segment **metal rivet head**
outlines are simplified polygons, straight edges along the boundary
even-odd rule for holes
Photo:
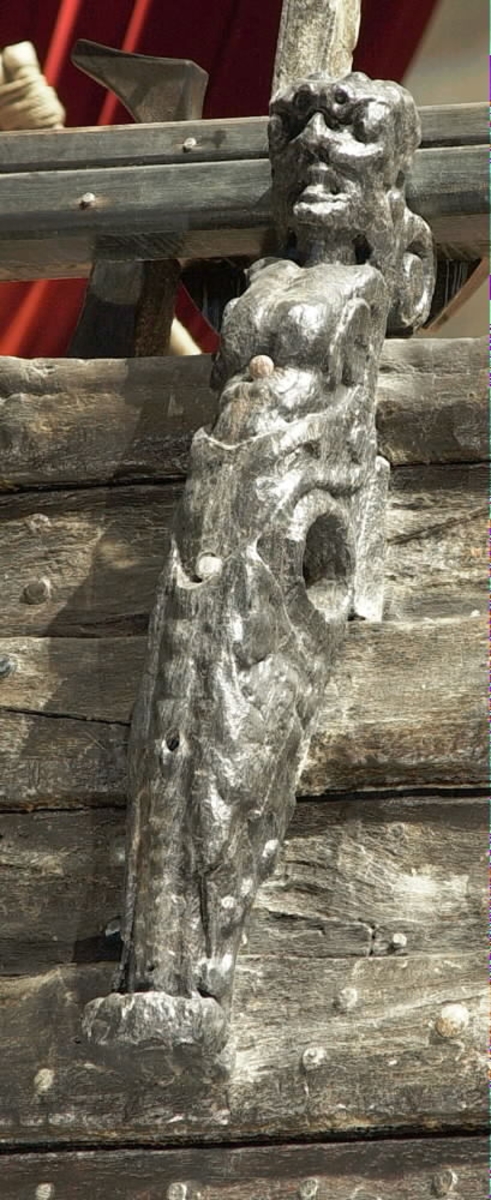
[[[301,1183],[298,1190],[298,1196],[299,1200],[315,1200],[318,1194],[319,1186],[318,1180],[314,1178],[309,1178]]]
[[[35,1196],[36,1200],[50,1200],[54,1197],[55,1193],[54,1185],[51,1183],[40,1183],[36,1188],[35,1192]]]
[[[391,946],[395,951],[399,951],[405,949],[407,945],[407,935],[402,932],[395,932],[391,938]]]
[[[189,152],[196,148],[197,144],[197,139],[194,137],[189,137],[185,139],[182,145],[183,152]]]
[[[458,1176],[451,1168],[439,1170],[432,1179],[432,1192],[435,1197],[442,1198],[447,1196],[451,1193],[458,1181]]]
[[[455,1038],[462,1034],[469,1022],[470,1016],[469,1011],[464,1004],[457,1003],[448,1003],[443,1006],[435,1024],[436,1031],[442,1037],[448,1039]]]
[[[92,208],[96,202],[96,198],[95,194],[91,192],[87,192],[79,199],[78,204],[80,209],[85,210]]]
[[[341,1013],[346,1013],[350,1011],[356,1006],[358,999],[358,993],[356,988],[348,987],[340,991],[333,1001],[333,1007],[336,1012]]]
[[[47,578],[40,578],[42,579],[32,581],[24,587],[23,596],[25,602],[31,605],[35,605],[44,603],[50,598],[52,589],[50,580]]]
[[[268,355],[257,355],[252,358],[248,365],[248,369],[249,373],[253,379],[258,379],[268,377],[274,372],[275,368],[273,360]]]
[[[171,1184],[167,1190],[167,1200],[190,1200],[190,1190],[185,1183],[177,1182],[172,1184]]]
[[[0,681],[6,679],[14,673],[16,669],[16,660],[10,656],[0,654]]]
[[[41,1068],[36,1074],[34,1078],[34,1087],[37,1094],[40,1095],[47,1093],[53,1085],[55,1077],[54,1070],[47,1068]]]
[[[302,1059],[301,1060],[304,1070],[309,1072],[319,1069],[325,1062],[327,1057],[325,1049],[323,1047],[313,1045],[306,1048],[302,1055]]]

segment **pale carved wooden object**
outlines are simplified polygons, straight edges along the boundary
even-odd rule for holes
[[[361,12],[361,0],[283,0],[274,69],[272,93],[291,82],[316,71],[322,71],[333,78],[340,79],[351,71],[353,52],[357,42]]]

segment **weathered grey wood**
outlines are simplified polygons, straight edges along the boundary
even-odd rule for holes
[[[393,465],[411,462],[470,462],[488,457],[489,449],[485,449],[488,436],[485,395],[487,391],[487,356],[484,338],[464,339],[416,338],[403,343],[386,341],[378,382],[377,427],[381,451]]]
[[[70,636],[138,633],[145,632],[167,546],[172,513],[181,487],[167,484],[19,494],[0,498],[0,576],[2,580],[2,636],[36,635]],[[400,468],[393,473],[386,527],[385,616],[392,619],[469,615],[476,607],[484,612],[487,601],[486,571],[488,470],[485,466],[443,466]]]
[[[59,806],[66,808],[94,805],[125,804],[126,729],[120,725],[80,720],[56,718],[0,710],[0,807],[27,808]]]
[[[162,1200],[163,1196],[185,1197],[177,1188],[188,1187],[187,1195],[209,1200],[299,1200],[361,1200],[362,1196],[383,1200],[413,1200],[454,1194],[462,1200],[484,1200],[488,1158],[486,1138],[475,1137],[405,1140],[366,1143],[292,1146],[282,1145],[244,1149],[203,1149],[171,1151],[137,1150],[6,1155],[2,1161],[2,1173],[10,1200],[27,1200],[42,1183],[53,1188],[51,1196],[71,1200],[106,1200],[117,1196],[119,1200]]]
[[[149,259],[168,257],[211,256],[217,252],[216,230],[220,230],[218,252],[224,255],[246,253],[256,256],[266,248],[265,236],[271,226],[269,161],[263,160],[142,166],[135,177],[134,166],[34,172],[27,178],[21,173],[0,175],[0,279],[71,274],[74,268],[87,274],[93,258]],[[456,247],[476,258],[487,251],[487,147],[466,147],[418,150],[408,185],[408,205],[431,224],[437,243],[451,243],[456,258]],[[86,194],[96,198],[87,205],[84,200]],[[50,242],[56,242],[53,255]]]
[[[126,1077],[87,1049],[80,1032],[83,1004],[111,987],[112,966],[59,968],[45,975],[0,981],[1,1023],[0,1129],[2,1142],[8,1146],[89,1142],[93,1146],[125,1141],[163,1145],[192,1139],[220,1142],[250,1138],[327,1136],[393,1130],[409,1135],[424,1128],[461,1131],[486,1128],[487,975],[484,952],[357,959],[311,959],[307,971],[304,958],[241,956],[236,984],[232,1030],[238,1046],[230,1078],[201,1086],[195,1074],[186,1072],[171,1085],[164,1063],[159,1064],[153,1051],[147,1067],[143,1053]]]
[[[101,168],[130,165],[136,161],[143,165],[182,162],[185,155],[189,155],[192,162],[261,158],[267,158],[267,116],[213,120],[187,121],[185,135],[181,122],[100,127],[0,134],[0,174],[80,168]],[[485,145],[488,140],[488,106],[484,103],[426,106],[419,109],[422,131],[422,148],[433,146]],[[183,150],[184,137],[192,137],[196,144],[190,149]]]
[[[328,690],[320,723],[300,785],[300,794],[321,794],[329,790],[401,786],[486,786],[488,779],[485,705],[487,638],[482,622],[471,616],[465,618],[375,625],[357,621],[351,624],[342,667]],[[17,659],[17,672],[0,680],[0,719],[9,713],[14,724],[5,748],[0,793],[4,807],[85,803],[89,800],[112,802],[119,774],[121,794],[127,785],[121,767],[125,731],[121,728],[121,744],[109,737],[99,746],[100,721],[127,722],[141,667],[145,638],[8,638],[0,640],[0,653]],[[66,733],[59,716],[95,721],[92,745],[89,723],[78,732],[70,721],[73,792],[69,791],[69,764],[65,761]],[[25,712],[44,714],[20,735],[14,722]],[[104,780],[108,771],[110,782],[108,799]],[[60,797],[55,781],[60,772]],[[42,722],[52,726],[51,736]],[[81,782],[84,763],[87,773]]]
[[[210,357],[199,356],[179,359],[78,362],[64,360],[3,358],[0,363],[0,488],[100,483],[107,480],[160,479],[186,474],[188,464],[188,450],[193,431],[212,420],[217,404],[209,388]],[[488,455],[488,394],[486,339],[421,339],[386,341],[379,374],[377,419],[380,452],[393,463],[484,460]]]
[[[322,72],[333,79],[345,77],[351,70],[353,53],[358,37],[361,9],[361,0],[283,0],[277,43],[272,86],[272,93],[307,75]]]
[[[260,887],[247,929],[247,953],[261,956],[286,955],[308,959],[380,956],[391,954],[457,954],[484,942],[487,898],[486,843],[488,807],[486,797],[435,797],[431,793],[421,796],[353,798],[300,804],[294,817],[273,878]],[[4,878],[2,893],[3,919],[0,934],[0,972],[25,975],[71,961],[112,960],[119,951],[118,937],[125,845],[124,812],[108,810],[100,812],[2,814],[0,818],[0,870]]]
[[[432,466],[416,468],[400,468],[392,474],[392,489],[387,516],[387,551],[385,577],[385,618],[415,619],[469,615],[483,610],[486,569],[487,540],[485,506],[487,468],[469,466]]]

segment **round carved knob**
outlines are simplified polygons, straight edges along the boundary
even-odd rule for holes
[[[273,360],[268,355],[257,355],[250,360],[248,368],[250,374],[253,379],[260,379],[271,375],[275,369]]]

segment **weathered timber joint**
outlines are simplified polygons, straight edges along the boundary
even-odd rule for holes
[[[427,317],[434,281],[430,230],[405,207],[404,176],[420,138],[414,101],[402,88],[354,74],[338,82],[315,76],[278,93],[271,105],[270,140],[275,208],[286,257],[260,261],[250,270],[248,291],[226,309],[220,353],[211,378],[220,399],[214,427],[200,430],[193,440],[189,480],[175,518],[170,554],[160,584],[150,632],[146,667],[132,726],[123,960],[116,994],[93,1001],[86,1009],[85,1026],[89,1038],[103,1046],[164,1049],[171,1064],[193,1054],[212,1064],[226,1043],[236,960],[248,914],[260,883],[271,873],[294,806],[296,786],[316,722],[321,698],[351,617],[382,618],[383,517],[389,467],[376,453],[375,394],[379,359],[387,327],[413,329]]]

